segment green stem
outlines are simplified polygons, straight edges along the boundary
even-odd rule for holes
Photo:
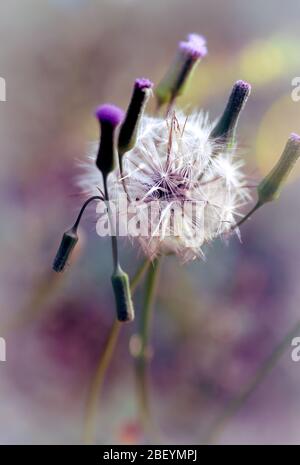
[[[105,199],[107,203],[109,222],[110,222],[111,234],[112,254],[114,271],[118,270],[119,263],[118,244],[117,237],[114,225],[113,220],[112,214],[109,202],[109,196],[107,184],[107,175],[103,175],[103,179],[104,189]]]
[[[231,228],[231,230],[233,230],[242,225],[256,210],[262,206],[262,205],[259,200],[252,209],[240,220],[234,225]]]
[[[76,229],[78,226],[81,220],[83,214],[87,206],[94,200],[104,200],[102,196],[93,196],[86,200],[82,207],[74,224],[73,228]]]
[[[136,370],[137,391],[138,399],[139,417],[145,431],[151,433],[153,430],[150,412],[148,386],[148,364],[150,353],[149,342],[151,327],[153,312],[153,306],[158,279],[159,261],[157,258],[149,268],[145,288],[145,296],[141,316],[139,331],[139,337],[140,347],[135,366]]]
[[[131,292],[133,295],[144,274],[147,270],[151,264],[151,262],[147,259],[143,260],[143,261],[133,277],[130,282],[130,286]]]
[[[101,354],[91,385],[86,406],[86,416],[84,428],[83,439],[84,444],[91,444],[94,442],[95,422],[96,418],[97,402],[99,396],[102,390],[103,384],[108,367],[110,364],[116,345],[119,336],[122,323],[117,320],[115,320],[110,330],[105,343],[104,350]]]
[[[275,348],[263,364],[259,368],[251,379],[237,395],[230,401],[221,414],[216,420],[210,430],[205,443],[214,443],[227,424],[246,402],[251,395],[272,370],[286,350],[291,344],[291,340],[300,332],[300,319],[289,331]]]
[[[84,444],[92,444],[94,440],[94,436],[96,419],[98,409],[97,408],[97,404],[103,388],[103,384],[107,370],[111,362],[119,336],[122,324],[119,321],[115,320],[110,330],[104,345],[104,348],[100,355],[94,375],[92,379],[88,395],[85,411],[85,419],[83,435],[83,440]],[[150,264],[149,260],[145,259],[142,263],[131,280],[131,284],[130,287],[133,295],[144,274]]]

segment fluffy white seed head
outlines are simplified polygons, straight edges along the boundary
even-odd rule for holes
[[[128,227],[128,236],[134,240],[138,240],[145,254],[151,258],[161,254],[178,254],[185,262],[203,255],[202,246],[217,237],[229,232],[236,221],[240,208],[250,197],[242,170],[243,162],[236,159],[236,147],[227,148],[218,142],[209,138],[212,127],[204,113],[194,113],[188,116],[179,110],[168,118],[143,116],[141,122],[135,147],[124,155],[122,176],[117,168],[109,177],[110,198],[116,200],[124,191],[124,183],[126,189],[129,207],[133,207],[138,214],[139,223],[144,225],[143,233],[137,237]],[[80,183],[87,195],[97,193],[97,188],[102,188],[101,174],[95,166],[98,143],[90,145],[89,161],[86,165],[85,174],[81,176]],[[119,216],[119,222],[130,222],[127,212]]]

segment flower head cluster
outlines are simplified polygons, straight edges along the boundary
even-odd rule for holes
[[[240,115],[249,96],[251,88],[249,84],[240,80],[234,84],[224,111],[217,121],[211,122],[207,114],[197,111],[187,114],[175,107],[175,99],[181,95],[196,66],[207,53],[205,38],[196,34],[189,34],[185,41],[179,42],[176,57],[163,78],[152,92],[153,83],[145,78],[135,80],[132,95],[126,112],[111,104],[106,104],[97,108],[95,114],[100,124],[101,133],[100,142],[92,143],[85,172],[80,178],[80,184],[86,194],[92,195],[85,202],[74,225],[63,236],[53,266],[55,271],[63,271],[78,239],[77,228],[86,207],[92,201],[97,200],[100,216],[97,222],[97,232],[105,230],[106,225],[111,236],[113,264],[112,284],[115,296],[118,321],[131,321],[134,317],[129,278],[120,265],[117,235],[126,235],[133,241],[138,241],[146,256],[153,259],[160,255],[175,254],[185,261],[203,256],[203,246],[216,238],[234,231],[239,233],[238,228],[256,210],[266,203],[277,199],[289,173],[300,156],[300,137],[295,134],[291,135],[277,164],[257,187],[257,202],[244,217],[240,210],[251,198],[243,170],[243,161],[239,158],[236,131]],[[156,113],[148,116],[145,111],[149,99],[154,93],[156,100]],[[166,108],[165,116],[161,114],[164,104]]]
[[[203,245],[232,230],[241,207],[250,198],[242,170],[243,162],[237,158],[234,136],[239,116],[250,92],[250,85],[240,80],[234,86],[223,114],[216,122],[211,123],[208,116],[201,111],[187,115],[173,107],[175,98],[181,94],[192,71],[201,59],[207,54],[206,41],[201,35],[189,34],[185,41],[179,42],[176,58],[165,76],[154,90],[158,111],[163,104],[167,105],[167,115],[147,116],[145,110],[153,84],[147,79],[136,79],[132,96],[125,118],[117,118],[120,124],[119,135],[113,136],[104,128],[108,119],[115,121],[116,108],[111,106],[111,116],[107,114],[107,105],[97,112],[101,127],[101,143],[92,144],[86,171],[79,181],[86,193],[93,195],[107,187],[110,201],[117,201],[125,193],[128,205],[121,208],[114,227],[114,233],[121,229],[133,240],[138,240],[145,254],[152,259],[161,254],[176,254],[186,261],[203,255]],[[113,147],[118,137],[118,164],[113,163]],[[97,223],[111,223],[105,215],[101,215]],[[106,138],[110,141],[109,150],[104,150]],[[104,187],[99,169],[105,177]]]

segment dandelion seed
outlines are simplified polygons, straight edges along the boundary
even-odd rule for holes
[[[145,115],[141,118],[135,146],[126,155],[123,162],[123,170],[129,197],[135,205],[140,221],[148,224],[147,234],[138,237],[128,236],[133,241],[138,241],[145,254],[152,259],[161,254],[176,254],[184,261],[203,256],[202,248],[204,244],[229,231],[237,216],[242,205],[249,200],[249,191],[245,186],[245,177],[242,171],[243,162],[236,159],[236,148],[225,149],[210,137],[212,126],[204,112],[197,112],[188,116],[178,110],[170,118],[150,117]],[[92,163],[80,183],[87,190],[93,193],[100,180]],[[111,199],[117,200],[123,190],[119,170],[115,169],[111,174],[110,185]],[[96,147],[93,148],[92,159],[96,158]],[[129,221],[125,214],[119,221]],[[149,211],[144,205],[149,205],[151,215],[149,221]],[[209,166],[200,180],[199,175]],[[212,157],[218,148],[218,157]],[[193,215],[196,207],[198,211],[198,216]],[[174,235],[174,224],[178,228]],[[183,214],[182,221],[178,218]]]

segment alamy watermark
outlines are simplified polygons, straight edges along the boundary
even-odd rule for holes
[[[300,100],[300,77],[298,76],[299,77],[294,77],[291,82],[293,89],[291,93],[291,97],[294,102],[299,102]]]
[[[2,77],[0,77],[0,102],[5,102],[6,100],[6,82],[4,78]],[[2,337],[0,337],[0,362],[6,361],[6,342],[4,338]]]
[[[0,362],[5,362],[6,360],[6,342],[4,338],[2,337],[0,337]]]
[[[6,100],[6,82],[4,78],[2,77],[0,77],[0,102],[5,102]]]
[[[196,201],[188,200],[172,202],[159,200],[145,201],[132,201],[128,202],[127,194],[119,194],[117,199],[113,200],[100,202],[97,206],[98,221],[96,227],[97,234],[102,237],[107,236],[156,237],[165,237],[169,236],[178,237],[183,237],[189,240],[191,246],[195,243],[203,242],[204,224],[205,219],[204,210],[207,203],[203,201]]]
[[[0,77],[0,102],[5,102],[6,100],[6,82],[4,78],[2,77]],[[4,338],[2,337],[0,337],[0,362],[6,361],[6,342]]]
[[[296,337],[294,337],[291,342],[291,345],[293,348],[291,352],[291,359],[295,362],[299,362],[300,360],[300,337],[298,336]]]

